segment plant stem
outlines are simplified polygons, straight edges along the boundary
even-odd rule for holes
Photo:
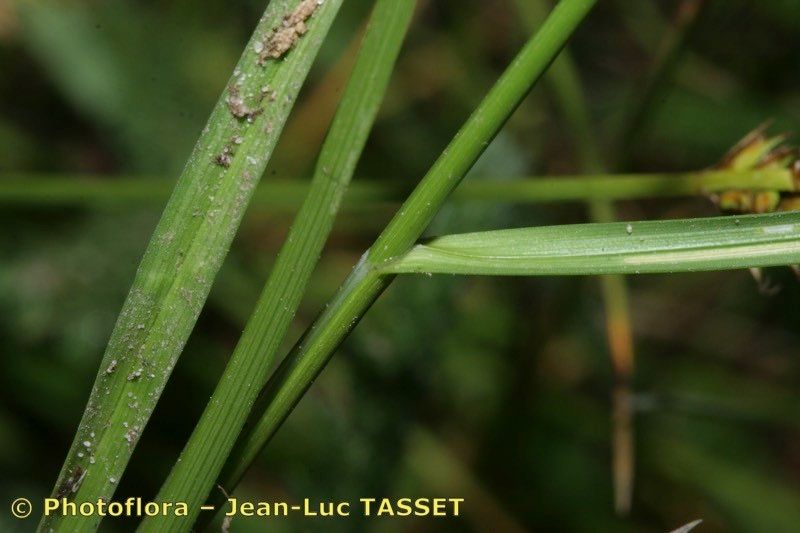
[[[291,228],[255,309],[209,402],[181,455],[158,494],[157,501],[184,501],[190,506],[188,517],[163,516],[148,517],[141,524],[139,531],[185,531],[191,528],[242,428],[301,300],[304,290],[330,231],[338,208],[364,146],[381,102],[415,6],[415,0],[377,0],[357,60],[318,160],[309,192]]]
[[[790,170],[784,169],[758,169],[745,171],[715,170],[674,173],[598,174],[547,176],[528,176],[515,179],[482,180],[464,183],[451,194],[454,201],[532,203],[557,202],[577,202],[593,200],[624,200],[700,196],[732,189],[795,192],[800,189]],[[34,207],[56,207],[121,208],[156,205],[169,196],[170,182],[139,176],[92,177],[83,175],[61,177],[33,175],[8,175],[0,180],[0,205]],[[308,192],[309,183],[299,180],[269,180],[261,183],[255,190],[251,202],[255,207],[286,212],[296,209]],[[399,201],[405,191],[403,187],[388,183],[364,180],[350,185],[343,201],[342,209],[355,210],[380,208]]]
[[[253,412],[252,424],[243,433],[220,478],[220,485],[228,490],[234,487],[262,448],[282,423],[324,367],[334,351],[393,279],[378,270],[381,265],[408,250],[419,237],[453,190],[542,74],[595,3],[595,0],[562,0],[541,29],[525,46],[471,116],[374,244],[361,260],[330,303],[268,381]]]
[[[462,200],[506,201],[516,203],[604,200],[626,200],[665,197],[698,196],[731,189],[746,189],[794,191],[799,188],[791,172],[783,169],[765,169],[746,173],[736,173],[728,171],[707,171],[682,173],[602,175],[547,177],[501,181],[486,181],[466,183],[454,193],[453,197]]]
[[[142,260],[104,356],[82,420],[53,492],[57,497],[67,494],[78,503],[110,499],[204,304],[212,282],[234,236],[255,185],[261,175],[308,70],[342,1],[326,0],[308,21],[308,30],[284,59],[259,65],[257,49],[299,0],[271,2],[243,53],[226,90],[216,104],[167,205]],[[90,531],[96,529],[101,518],[51,514],[40,521],[40,531]],[[274,101],[261,90],[268,85]]]

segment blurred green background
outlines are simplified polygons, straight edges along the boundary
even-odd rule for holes
[[[457,520],[233,520],[232,531],[259,531],[266,525],[277,531],[666,531],[701,517],[700,531],[800,531],[800,286],[787,269],[768,272],[782,292],[763,297],[747,272],[630,277],[637,360],[633,402],[636,409],[636,488],[630,517],[615,516],[611,475],[611,371],[597,281],[591,278],[506,279],[437,277],[399,278],[356,329],[236,492],[241,499],[354,500],[360,497],[439,496],[466,497],[465,514]],[[40,499],[50,491],[76,426],[117,313],[165,199],[105,196],[74,202],[27,202],[3,196],[3,180],[90,178],[99,190],[111,190],[119,176],[136,176],[143,184],[174,181],[264,6],[264,1],[0,0],[0,396],[0,531],[29,531],[34,523],[13,521],[5,505],[18,496]],[[800,2],[793,0],[709,0],[702,11],[671,78],[657,94],[630,146],[630,171],[698,170],[715,162],[736,140],[765,119],[774,119],[776,132],[800,130]],[[513,0],[422,0],[386,99],[354,180],[414,186],[531,32]],[[202,410],[247,318],[297,205],[290,203],[280,209],[252,206],[197,325],[116,495],[153,497]],[[585,84],[595,129],[606,154],[616,150],[613,136],[637,97],[681,1],[604,0],[569,44]],[[307,179],[347,74],[371,1],[347,1],[313,69],[264,179]],[[467,179],[499,180],[579,171],[573,143],[546,84],[539,84]],[[297,339],[391,215],[394,206],[377,205],[342,213],[291,333]],[[584,221],[582,204],[518,206],[460,203],[443,209],[430,233],[440,233]],[[618,216],[630,220],[714,215],[712,203],[699,199],[621,202]],[[101,529],[126,532],[136,524],[108,519]]]

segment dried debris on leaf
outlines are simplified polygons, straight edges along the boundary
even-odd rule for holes
[[[214,162],[218,165],[228,169],[232,161],[234,153],[233,149],[229,146],[226,146],[221,153],[216,155],[214,158]]]
[[[126,430],[122,437],[128,442],[128,444],[132,447],[135,443],[138,438],[138,431],[134,428]]]
[[[261,66],[269,59],[280,59],[291,49],[300,37],[306,33],[307,29],[306,22],[323,2],[322,0],[302,0],[298,6],[290,13],[284,16],[281,25],[273,29],[267,37],[255,46],[255,50],[258,54],[258,62]]]
[[[70,494],[76,493],[86,474],[86,470],[79,466],[75,466],[70,473],[68,478],[61,484],[55,494],[56,498],[63,498]]]
[[[239,119],[246,119],[247,121],[251,121],[257,116],[263,112],[263,108],[259,107],[253,108],[247,105],[243,97],[240,92],[239,86],[234,84],[230,87],[226,102],[229,110],[233,116]]]
[[[261,99],[267,98],[269,102],[274,102],[277,98],[276,92],[266,85],[261,88]]]

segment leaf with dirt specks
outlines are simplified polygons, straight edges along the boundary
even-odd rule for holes
[[[74,502],[110,499],[205,302],[213,280],[225,256],[257,182],[266,165],[299,90],[343,0],[327,0],[316,9],[304,35],[282,61],[268,61],[261,66],[252,45],[260,40],[301,2],[296,0],[270,2],[198,141],[175,188],[147,248],[113,332],[75,438],[55,487],[62,487],[78,466],[85,471],[80,486],[72,488]],[[42,519],[40,530],[91,531],[98,527],[100,517],[49,516]],[[262,89],[268,86],[281,100],[265,99]]]

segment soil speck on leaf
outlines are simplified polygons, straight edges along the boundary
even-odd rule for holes
[[[129,430],[125,432],[123,436],[126,441],[127,441],[129,445],[133,445],[137,439],[138,437],[138,433],[137,431],[133,429],[129,429]]]
[[[232,161],[234,153],[230,146],[226,146],[221,153],[214,158],[214,162],[218,165],[225,168],[229,167]]]
[[[318,7],[322,4],[322,0],[303,0],[292,12],[284,16],[281,26],[274,28],[263,43],[261,50],[257,52],[259,57],[258,63],[262,65],[269,59],[279,59],[285,55],[294,45],[299,38],[306,33],[307,29],[306,23],[307,19],[311,17]]]
[[[274,102],[277,97],[275,91],[271,89],[267,84],[261,88],[260,93],[261,94],[260,98],[262,99],[267,98],[269,102]]]
[[[252,108],[246,104],[244,98],[240,93],[239,87],[234,84],[229,89],[229,93],[226,99],[226,103],[231,114],[238,119],[245,119],[248,121],[252,121],[257,116],[263,112],[263,108]]]
[[[87,472],[80,466],[75,466],[70,473],[69,477],[61,484],[55,494],[57,498],[63,498],[71,493],[76,493],[80,486]]]

